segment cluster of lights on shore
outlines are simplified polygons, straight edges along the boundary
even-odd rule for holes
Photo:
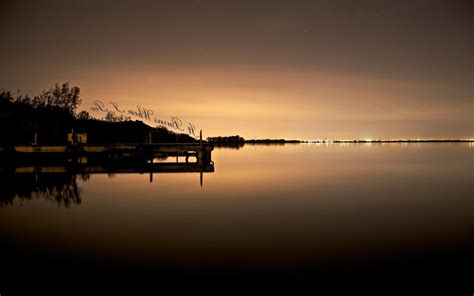
[[[377,139],[365,138],[363,139],[319,139],[307,141],[309,143],[324,143],[328,144],[333,143],[386,143],[407,143],[414,142],[412,143],[421,142],[469,142],[470,144],[474,143],[474,139],[455,139],[457,140],[449,139],[419,139],[421,138],[413,139]]]

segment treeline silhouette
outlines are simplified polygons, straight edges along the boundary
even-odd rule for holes
[[[243,142],[215,142],[213,143],[214,147],[219,148],[226,148],[239,150],[240,148],[244,147],[245,143]]]
[[[117,143],[141,143],[149,141],[150,134],[153,143],[176,142],[197,142],[194,138],[186,134],[175,133],[163,127],[151,127],[140,121],[133,121],[128,117],[122,117],[111,114],[107,114],[104,119],[95,119],[86,111],[76,112],[82,101],[80,97],[80,88],[76,86],[71,87],[68,82],[54,86],[38,95],[32,97],[19,94],[14,98],[9,90],[0,92],[0,144],[31,144],[35,139],[33,135],[37,134],[37,144],[54,144],[58,145],[67,143],[67,135],[73,128],[75,132],[87,133],[88,143],[94,144]]]
[[[295,143],[301,143],[303,142],[299,140],[295,140],[277,139],[252,139],[250,140],[245,140],[245,143],[250,144],[276,144]]]
[[[300,143],[303,141],[297,140],[275,139],[253,139],[247,140],[242,137],[238,135],[234,136],[229,136],[207,137],[207,141],[214,144],[218,148],[227,148],[238,149],[242,148],[246,144],[270,145],[283,145],[287,143]]]
[[[245,142],[245,140],[244,138],[239,136],[240,135],[237,135],[233,136],[227,136],[209,137],[208,136],[207,141],[211,143],[241,143]]]

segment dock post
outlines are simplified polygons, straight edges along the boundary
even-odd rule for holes
[[[202,189],[203,186],[203,171],[201,168],[200,175],[200,185]]]
[[[204,150],[202,142],[202,128],[200,131],[200,136],[199,140],[200,148],[197,152],[196,157],[197,155],[197,162],[199,163],[203,163],[205,155],[204,154]]]
[[[149,182],[152,183],[153,183],[153,155],[150,161],[150,177]]]

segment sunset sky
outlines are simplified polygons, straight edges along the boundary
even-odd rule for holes
[[[165,119],[175,116],[185,122],[191,122],[207,136],[238,134],[247,138],[349,139],[434,138],[474,138],[474,58],[474,1],[382,1],[287,1],[279,0],[257,1],[204,0],[176,1],[79,1],[1,0],[0,5],[0,88],[34,95],[58,82],[68,81],[80,87],[83,100],[80,110],[89,110],[95,100],[117,102],[123,109],[134,109],[138,105],[152,109],[157,117]]]

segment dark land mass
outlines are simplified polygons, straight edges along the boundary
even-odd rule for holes
[[[67,136],[73,129],[75,133],[87,133],[87,143],[92,144],[127,143],[193,143],[197,140],[187,134],[175,133],[163,127],[151,127],[140,121],[133,121],[128,118],[110,113],[102,120],[91,117],[87,111],[76,112],[77,108],[81,102],[79,87],[70,87],[67,82],[61,85],[57,84],[52,88],[44,91],[39,95],[32,97],[20,95],[14,97],[7,91],[0,92],[0,139],[0,144],[7,145],[27,145],[33,143],[40,145],[65,145],[68,141]],[[37,136],[35,142],[35,133]]]
[[[238,149],[242,147],[246,144],[263,145],[279,145],[290,144],[305,143],[305,141],[297,140],[275,139],[255,139],[247,140],[242,137],[238,135],[233,136],[228,136],[208,137],[207,140],[209,143],[213,143],[215,147],[220,148],[231,148]]]
[[[252,140],[246,140],[245,143],[250,144],[286,144],[299,143],[303,143],[306,141],[296,140],[277,139],[256,139]]]
[[[263,143],[261,144],[272,143],[302,143],[306,141],[297,140],[275,139],[252,139],[248,140],[238,135],[234,135],[236,136],[228,136],[208,137],[207,140],[208,142],[213,143],[241,143],[256,144]]]

